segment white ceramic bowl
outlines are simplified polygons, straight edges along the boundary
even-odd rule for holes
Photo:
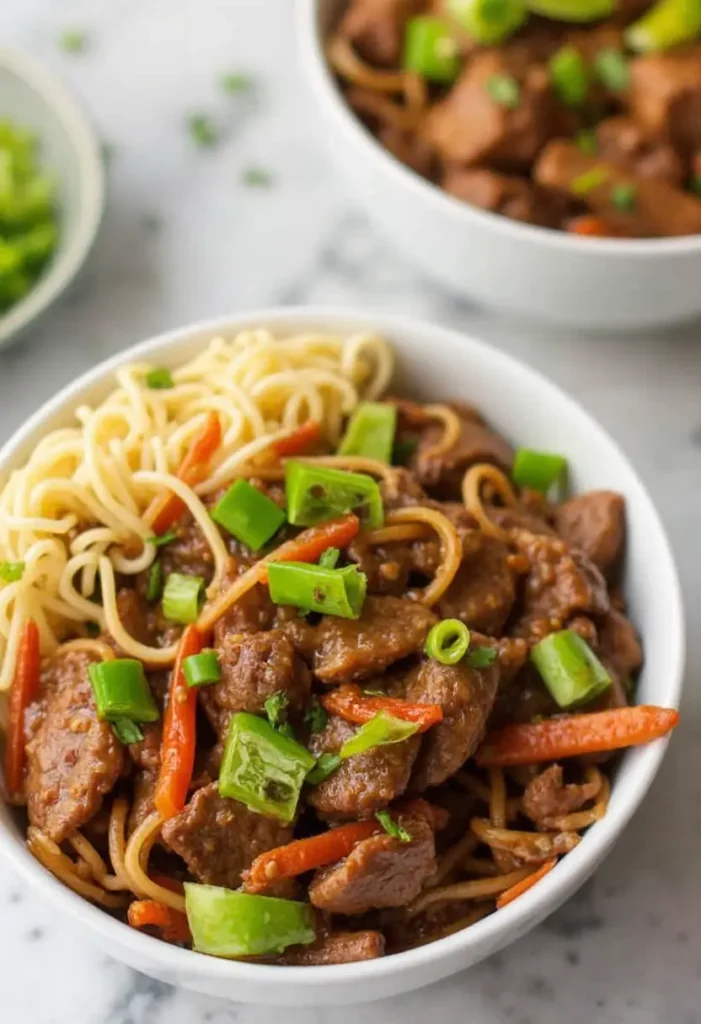
[[[691,319],[701,314],[701,236],[655,240],[580,239],[568,234],[523,224],[477,208],[452,197],[404,166],[378,143],[347,106],[325,59],[322,42],[347,0],[298,0],[298,30],[301,67],[309,82],[319,134],[340,171],[373,218],[407,259],[413,260],[426,274],[447,288],[505,312],[553,323],[600,329],[642,328]]]
[[[85,117],[62,83],[43,66],[25,54],[0,47],[0,118],[9,117],[20,125],[34,130],[40,139],[42,168],[57,178],[61,236],[51,262],[27,296],[0,317],[0,349],[10,344],[54,302],[71,283],[85,261],[95,238],[102,216],[104,197],[104,170],[99,145]]]
[[[569,458],[575,490],[600,487],[620,490],[627,499],[629,531],[625,585],[632,616],[642,634],[646,657],[637,695],[640,702],[678,706],[684,659],[683,612],[674,564],[662,525],[641,482],[620,449],[575,402],[546,379],[510,357],[474,339],[433,326],[393,317],[304,308],[261,312],[196,325],[159,336],[122,353],[81,377],[44,406],[0,452],[0,482],[12,467],[21,464],[45,432],[68,424],[77,405],[104,397],[114,385],[115,368],[135,360],[176,367],[215,334],[231,334],[244,328],[267,325],[276,333],[323,330],[344,333],[375,330],[394,342],[400,363],[396,386],[432,401],[454,397],[475,401],[497,427],[518,444],[561,451]],[[627,752],[617,773],[607,815],[587,832],[580,845],[557,865],[553,872],[519,900],[467,929],[431,944],[380,960],[347,965],[311,968],[265,966],[221,960],[176,948],[128,928],[62,886],[27,852],[9,810],[0,806],[0,854],[31,888],[45,896],[66,917],[72,919],[85,939],[94,940],[104,951],[161,980],[240,1002],[293,1005],[347,1004],[390,996],[426,985],[475,963],[521,936],[569,897],[597,867],[643,798],[659,766],[667,743],[661,741]]]

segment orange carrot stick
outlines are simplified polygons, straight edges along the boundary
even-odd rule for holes
[[[365,724],[379,713],[384,712],[396,718],[419,725],[419,732],[423,732],[442,721],[443,711],[440,705],[412,703],[401,699],[382,696],[372,696],[363,694],[359,687],[354,685],[345,685],[321,697],[321,703],[327,711],[349,722]]]
[[[193,486],[204,479],[211,458],[221,443],[221,425],[218,415],[212,411],[207,417],[201,430],[194,439],[176,474],[178,478],[188,485]],[[179,519],[185,508],[180,498],[170,492],[156,496],[144,514],[144,519],[150,523],[156,535],[163,533]]]
[[[137,929],[152,926],[160,930],[164,939],[171,942],[191,942],[191,935],[186,915],[157,901],[149,899],[132,902],[128,907],[127,918],[130,926]]]
[[[538,723],[509,725],[488,736],[476,755],[477,764],[487,766],[503,766],[535,764],[593,753],[605,752],[645,743],[664,736],[676,726],[680,716],[676,710],[644,705],[623,707],[594,713],[580,714],[547,719]]]
[[[537,870],[501,893],[496,901],[496,908],[500,909],[513,901],[531,888],[554,868],[557,862],[557,858],[551,858],[543,863]]]
[[[195,626],[188,626],[182,636],[171,678],[168,703],[165,713],[161,749],[161,765],[154,803],[165,820],[182,811],[185,805],[194,767],[196,736],[196,722],[197,690],[187,685],[182,668],[184,659],[200,652],[203,646],[203,638]]]
[[[40,671],[39,632],[34,620],[28,620],[24,627],[20,642],[14,677],[9,696],[9,713],[5,755],[5,782],[8,796],[11,801],[19,799],[22,793],[25,756],[24,714],[27,707],[38,695]]]
[[[607,222],[602,218],[592,214],[584,214],[570,220],[567,225],[567,232],[571,233],[584,237],[621,237],[621,233],[616,230]]]
[[[310,420],[303,424],[287,436],[276,441],[271,445],[271,449],[280,459],[296,455],[306,451],[320,440],[322,436],[320,423]]]

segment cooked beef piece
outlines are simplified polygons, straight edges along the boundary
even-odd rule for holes
[[[374,909],[406,905],[419,894],[425,880],[435,872],[436,866],[433,829],[422,813],[396,812],[392,816],[412,837],[410,842],[404,842],[385,833],[375,835],[359,843],[348,856],[339,862],[317,870],[309,886],[309,898],[312,904],[328,913],[348,915],[362,914]]]
[[[509,677],[500,676],[500,685],[489,721],[489,729],[497,729],[512,723],[527,723],[540,716],[547,717],[559,713],[560,709],[554,701],[535,668],[530,662],[525,662],[520,670]]]
[[[669,52],[640,56],[631,62],[630,106],[633,117],[651,136],[666,140],[687,157],[701,147],[701,43],[687,47],[679,47]]]
[[[486,636],[474,630],[471,630],[471,644],[473,648],[485,646],[495,647],[497,652],[497,659],[499,666],[499,684],[500,688],[506,685],[516,676],[523,666],[528,656],[529,650],[527,642],[522,638],[505,636],[498,639]]]
[[[471,669],[464,660],[453,666],[446,666],[432,659],[425,659],[408,677],[403,696],[410,702],[442,705],[444,720],[423,735],[421,748],[412,773],[411,786],[412,791],[422,791],[431,786],[439,785],[453,775],[474,752],[483,738],[486,723],[494,702],[499,675],[498,661],[482,669]]]
[[[524,792],[522,803],[524,813],[539,827],[547,829],[549,819],[567,815],[580,809],[597,794],[597,783],[563,784],[563,769],[557,764],[552,764],[529,782]]]
[[[364,679],[382,671],[391,664],[420,650],[430,629],[438,619],[428,608],[407,599],[371,596],[366,599],[361,616],[356,621],[327,616],[309,632],[313,638],[313,672],[324,684],[334,684],[342,681]]]
[[[627,167],[642,178],[656,178],[662,180],[675,187],[683,187],[686,176],[684,162],[672,145],[666,142],[648,137],[642,128],[631,118],[623,115],[609,118],[599,123],[596,128],[597,152],[602,160]]]
[[[479,550],[463,561],[453,582],[437,604],[437,610],[440,617],[461,619],[471,629],[480,630],[488,634],[499,635],[509,616],[516,597],[514,575],[509,566],[510,553],[505,544],[489,535],[480,534],[481,542]]]
[[[28,714],[33,726],[26,748],[27,758],[26,789],[29,821],[52,839],[59,843],[90,819],[100,808],[104,796],[111,791],[122,771],[124,764],[123,750],[110,724],[98,718],[88,674],[89,657],[81,653],[72,652],[52,659],[42,678],[40,697]]]
[[[592,27],[578,28],[572,28],[567,31],[565,40],[560,44],[575,47],[587,63],[592,64],[601,51],[606,49],[621,50],[624,45],[622,27],[603,22]]]
[[[137,773],[133,786],[133,796],[127,823],[127,834],[131,835],[146,819],[155,809],[154,801],[158,780],[157,772],[142,770]]]
[[[207,583],[211,582],[214,565],[213,555],[209,545],[199,527],[195,522],[188,518],[174,527],[176,539],[158,550],[165,578],[173,572],[188,575],[195,575],[204,577]]]
[[[385,939],[380,931],[365,930],[352,932],[347,931],[317,933],[317,940],[311,945],[288,947],[276,962],[290,966],[323,966],[357,962],[374,959],[383,956],[385,948]]]
[[[290,842],[293,836],[293,828],[277,820],[252,811],[237,801],[220,796],[217,782],[211,784],[195,792],[185,809],[179,814],[165,822],[162,828],[162,837],[167,846],[184,860],[193,876],[200,882],[235,889],[241,885],[242,874],[259,854]]]
[[[582,552],[606,575],[616,567],[623,548],[625,529],[625,502],[620,494],[610,491],[591,491],[574,497],[557,507],[555,517],[555,527],[559,535],[569,546]]]
[[[376,811],[385,807],[402,794],[406,789],[421,742],[419,736],[413,736],[403,742],[374,748],[363,754],[358,754],[344,760],[336,771],[320,784],[309,789],[307,799],[324,817],[360,818],[372,816]],[[330,715],[325,730],[310,737],[309,748],[315,756],[325,753],[338,753],[343,743],[355,734],[357,728],[339,718]]]
[[[482,548],[483,534],[474,518],[461,502],[428,500],[425,505],[440,512],[449,519],[455,528],[461,543],[463,559],[468,559],[478,555]],[[442,560],[440,540],[432,533],[424,539],[416,540],[409,545],[412,560],[411,570],[431,578],[437,572]]]
[[[547,67],[530,62],[527,53],[516,47],[477,52],[468,63],[457,82],[444,99],[435,104],[428,116],[426,124],[427,137],[445,162],[468,166],[486,163],[498,166],[527,169],[551,134],[559,112],[549,85]],[[500,104],[490,93],[490,82],[497,76],[507,76],[516,80],[520,91],[519,104],[513,107]]]
[[[414,132],[405,130],[393,125],[388,124],[378,132],[378,138],[381,144],[401,162],[417,173],[425,177],[430,177],[434,171],[435,157],[433,149],[422,137]]]
[[[525,580],[523,600],[524,617],[517,631],[535,641],[551,632],[563,628],[566,623],[580,612],[604,615],[609,609],[609,600],[605,581],[600,572],[584,553],[577,551],[570,551],[563,540],[544,535],[534,535],[525,531],[515,530],[512,535],[520,551],[528,558],[531,568]]]
[[[402,52],[405,26],[409,17],[421,9],[421,0],[353,0],[340,23],[340,33],[348,38],[354,45],[363,58],[372,63],[384,66],[391,66],[398,63]]]
[[[142,723],[140,728],[144,738],[137,743],[130,744],[128,748],[131,758],[138,767],[148,771],[156,772],[160,769],[161,759],[160,752],[162,736],[162,727],[160,722]]]
[[[254,633],[270,629],[275,621],[277,607],[272,603],[267,586],[258,584],[246,592],[216,623],[214,629],[214,645],[218,647],[222,642],[222,638],[232,634]],[[232,561],[231,569],[223,584],[223,590],[231,585],[239,574],[237,561]]]
[[[506,530],[515,529],[524,530],[536,535],[541,534],[554,536],[555,532],[544,516],[538,512],[520,507],[500,507],[494,506],[489,509],[490,518],[499,526]]]
[[[601,621],[599,628],[598,647],[598,656],[609,672],[622,685],[640,669],[643,659],[642,652],[636,630],[630,621],[620,612],[612,609]]]
[[[291,709],[302,710],[308,701],[311,689],[311,678],[308,668],[296,654],[293,644],[280,629],[240,636],[219,630],[217,647],[221,670],[221,680],[200,690],[200,700],[218,736],[222,739],[226,736],[232,714],[242,711],[257,713],[264,711],[265,701],[279,691],[286,695]]]
[[[548,227],[558,227],[570,210],[570,203],[560,195],[547,192],[539,188],[526,178],[502,174],[485,168],[473,168],[449,167],[441,181],[441,186],[449,193],[481,209],[527,223]]]
[[[380,482],[380,490],[385,510],[389,510],[414,505],[422,505],[429,501],[428,497],[417,477],[412,471],[403,467],[393,467],[389,472]]]
[[[542,185],[580,198],[594,212],[602,217],[623,235],[647,237],[666,236],[679,236],[701,233],[701,200],[661,180],[640,177],[618,164],[602,162],[598,157],[584,154],[574,142],[554,140],[544,148],[535,165],[533,173],[536,181]],[[613,201],[618,185],[633,188],[634,201],[629,208],[623,209]],[[582,176],[595,171],[601,179],[581,196],[578,184]]]

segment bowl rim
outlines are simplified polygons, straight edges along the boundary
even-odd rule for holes
[[[80,106],[61,79],[35,58],[17,49],[0,46],[0,65],[8,70],[35,92],[61,126],[77,157],[79,198],[74,237],[68,247],[61,251],[60,245],[56,257],[28,294],[0,317],[0,349],[10,344],[25,327],[42,314],[69,284],[85,260],[95,239],[103,215],[105,196],[105,171],[99,145],[87,118]]]
[[[322,7],[330,0],[298,0],[296,13],[297,35],[301,66],[318,97],[331,115],[348,143],[360,150],[377,171],[395,178],[397,185],[417,200],[431,204],[437,215],[449,215],[464,223],[467,229],[476,222],[491,230],[548,247],[554,250],[581,255],[604,255],[608,257],[649,259],[655,256],[701,254],[701,234],[668,238],[629,239],[581,238],[565,232],[512,220],[505,216],[479,208],[448,193],[406,166],[377,141],[354,114],[343,98],[325,56],[318,21]]]
[[[152,966],[177,982],[178,978],[202,978],[215,983],[244,981],[324,991],[338,983],[370,981],[417,970],[436,961],[458,957],[471,947],[492,951],[516,939],[571,895],[595,868],[636,811],[655,776],[669,742],[669,736],[637,749],[636,771],[618,805],[588,830],[580,844],[539,884],[505,908],[450,936],[385,958],[349,964],[311,967],[265,965],[223,960],[175,947],[133,929],[69,890],[35,860],[10,829],[0,822],[0,853],[19,876],[42,893],[49,902],[100,935],[104,947],[129,949],[133,962]],[[123,350],[79,376],[41,406],[0,450],[0,480],[45,422],[77,405],[81,396],[93,388],[106,387],[121,364],[157,357],[167,362],[169,352],[197,338],[213,337],[263,325],[275,330],[370,330],[395,339],[416,332],[432,337],[435,345],[470,349],[470,359],[488,359],[497,374],[501,367],[521,375],[525,391],[530,383],[567,402],[583,429],[626,467],[649,525],[658,535],[660,573],[667,578],[669,589],[669,673],[667,677],[668,706],[679,707],[685,659],[685,627],[681,592],[673,554],[663,525],[642,481],[621,448],[575,399],[544,375],[518,359],[473,336],[421,320],[389,314],[338,307],[302,306],[269,308],[197,322],[162,333]]]

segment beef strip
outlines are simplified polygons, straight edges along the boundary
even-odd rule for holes
[[[472,669],[464,660],[456,665],[446,666],[432,659],[424,659],[420,665],[410,673],[405,683],[403,694],[396,692],[410,702],[442,705],[444,720],[423,735],[421,748],[412,773],[411,790],[420,792],[431,786],[439,785],[453,775],[473,753],[483,738],[488,717],[495,699],[499,674],[498,661],[482,669]]]
[[[438,619],[431,611],[418,603],[406,599],[368,596],[361,615],[357,620],[346,620],[326,615],[319,624],[308,631],[309,646],[313,646],[313,672],[326,685],[356,679],[364,679],[381,672],[391,664],[420,650],[430,629]]]
[[[549,717],[561,711],[548,691],[534,666],[529,662],[525,662],[520,669],[509,677],[500,676],[500,685],[489,720],[489,730],[497,729],[512,723],[528,723],[539,717]]]
[[[623,165],[642,178],[654,178],[662,180],[675,187],[683,187],[686,176],[684,161],[672,145],[664,141],[647,136],[641,126],[629,117],[620,115],[601,121],[596,128],[597,153],[603,161]]]
[[[436,871],[435,848],[433,829],[424,815],[419,813],[395,812],[393,817],[411,836],[411,842],[404,842],[385,833],[375,835],[357,844],[351,853],[340,862],[317,870],[309,886],[309,899],[314,906],[333,914],[353,915],[362,914],[374,909],[406,905],[419,894],[425,881]]]
[[[56,842],[60,843],[99,811],[104,796],[112,790],[124,767],[123,749],[110,724],[99,720],[87,671],[90,659],[82,653],[72,652],[52,659],[42,677],[40,696],[28,713],[33,728],[26,748],[27,758],[26,789],[29,821]]]
[[[433,149],[423,137],[413,131],[404,129],[388,123],[378,131],[378,141],[402,163],[417,173],[425,177],[431,177],[434,170],[435,156]]]
[[[489,509],[490,519],[503,529],[508,530],[515,529],[524,530],[536,535],[541,534],[554,536],[555,532],[545,517],[539,512],[520,507],[500,507],[494,506]]]
[[[127,834],[131,835],[146,819],[156,809],[154,801],[158,780],[158,773],[147,770],[138,771],[133,784],[133,795],[127,823]]]
[[[392,66],[398,64],[402,51],[405,25],[409,17],[421,9],[422,0],[352,0],[339,26],[339,32],[350,40],[365,59],[371,63],[383,66]]]
[[[317,940],[311,945],[289,947],[276,962],[290,966],[325,966],[357,962],[374,959],[383,956],[385,948],[385,939],[381,932],[371,930],[359,931],[317,932]]]
[[[355,818],[368,817],[388,805],[406,790],[421,741],[419,736],[413,736],[403,742],[375,748],[344,760],[336,771],[320,784],[309,789],[307,797],[309,803],[324,817]],[[356,728],[340,718],[330,716],[324,730],[311,736],[309,748],[315,756],[325,753],[338,753],[343,743],[355,734]]]
[[[451,585],[438,602],[437,609],[440,618],[456,618],[464,622],[470,628],[494,635],[498,635],[509,617],[516,595],[514,575],[509,565],[510,556],[508,548],[499,540],[480,532],[480,547],[475,553],[464,559]]]
[[[521,222],[548,227],[558,227],[569,213],[571,204],[560,195],[541,189],[526,178],[502,174],[486,168],[465,168],[453,166],[447,168],[441,180],[441,187],[450,194],[477,207]]]
[[[221,671],[221,680],[200,690],[200,699],[214,729],[222,741],[226,736],[232,714],[243,711],[255,713],[263,712],[266,700],[278,692],[284,693],[292,710],[301,711],[307,703],[311,690],[311,678],[307,667],[296,654],[293,644],[280,629],[243,636],[218,629],[217,634],[217,646]]]
[[[600,659],[614,679],[623,684],[637,673],[642,664],[643,658],[641,646],[634,626],[624,615],[612,608],[607,615],[600,621],[597,652]]]
[[[569,546],[583,552],[604,575],[608,575],[617,565],[622,552],[625,532],[625,502],[620,494],[610,491],[591,491],[577,496],[558,506],[555,513],[555,529]]]
[[[214,559],[211,549],[198,525],[188,517],[173,528],[177,538],[158,550],[165,578],[172,573],[202,576],[208,584],[212,579],[214,568]]]
[[[242,874],[259,854],[290,842],[293,836],[293,828],[277,820],[252,811],[237,801],[220,796],[217,783],[212,783],[195,792],[185,809],[179,814],[165,822],[162,828],[162,837],[167,846],[184,860],[190,872],[199,882],[235,889],[241,885]]]
[[[680,236],[701,233],[701,200],[658,179],[644,178],[617,164],[604,162],[598,157],[584,154],[574,142],[554,140],[543,149],[535,165],[533,173],[536,181],[546,187],[556,189],[580,199],[595,213],[601,216],[623,235],[649,237]],[[623,209],[612,200],[619,185],[633,189],[633,202],[629,208]],[[592,172],[600,177],[581,195],[580,183],[584,176]]]
[[[649,135],[668,141],[686,157],[701,147],[701,43],[686,47],[679,47],[665,53],[655,53],[637,57],[631,62],[630,105],[632,115]]]
[[[581,808],[597,794],[597,782],[564,785],[562,768],[557,764],[552,764],[529,782],[525,789],[522,801],[523,812],[540,828],[547,828],[550,819],[567,815]]]
[[[415,505],[423,505],[429,501],[428,497],[416,475],[409,469],[402,467],[392,467],[379,483],[384,510],[390,510]]]

